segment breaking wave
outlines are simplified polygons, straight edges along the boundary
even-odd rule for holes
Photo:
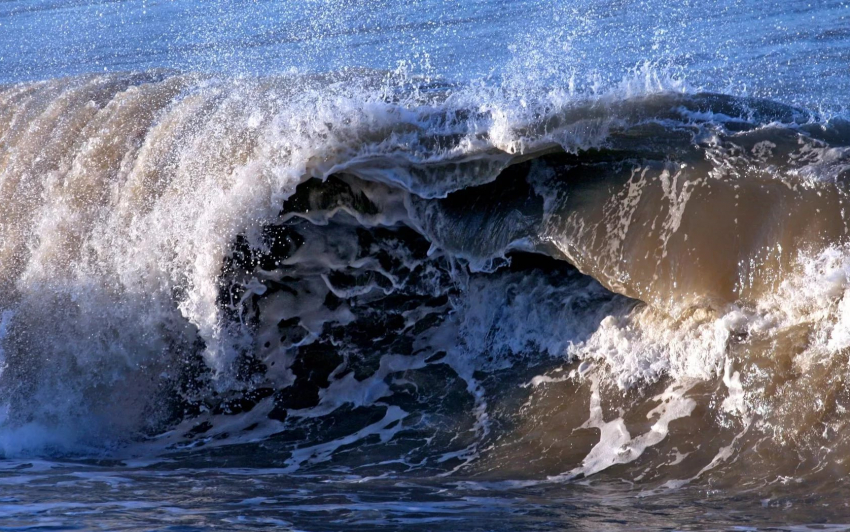
[[[50,453],[114,455],[220,453],[251,447],[251,458],[290,471],[320,469],[374,475],[409,472],[530,481],[578,479],[596,473],[672,487],[700,479],[746,485],[793,472],[833,479],[846,472],[850,327],[850,255],[847,218],[850,124],[776,102],[688,91],[648,75],[592,97],[546,88],[516,97],[500,90],[403,80],[377,72],[226,80],[165,71],[82,77],[8,86],[0,90],[0,325],[2,450],[8,456]]]

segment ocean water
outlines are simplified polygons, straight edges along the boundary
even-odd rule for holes
[[[5,530],[694,530],[850,530],[850,115],[850,3],[835,1],[410,1],[312,0],[272,1],[7,0],[0,2],[0,529]]]

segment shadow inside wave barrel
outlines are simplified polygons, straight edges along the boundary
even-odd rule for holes
[[[624,391],[608,378],[605,360],[576,356],[607,319],[626,319],[644,306],[610,291],[563,260],[516,249],[500,256],[456,248],[435,249],[425,230],[405,214],[420,200],[345,174],[323,181],[308,181],[284,204],[279,224],[264,226],[255,236],[240,236],[225,268],[219,304],[226,308],[232,324],[231,336],[249,338],[239,361],[239,385],[224,394],[209,397],[173,448],[192,451],[180,461],[226,457],[230,464],[276,465],[289,472],[314,472],[368,476],[397,473],[424,476],[446,474],[482,480],[572,480],[596,474],[660,484],[667,480],[695,477],[738,435],[736,422],[721,426],[717,398],[726,391],[718,380],[683,385],[663,378]],[[444,226],[467,236],[464,242],[507,249],[509,244],[540,227],[544,198],[535,192],[528,177],[538,163],[527,162],[510,168],[491,184],[461,191],[430,203],[439,207]],[[573,157],[557,155],[546,158],[547,164],[576,164]],[[616,157],[592,154],[592,165],[607,164]],[[458,216],[453,224],[444,224],[448,212]],[[445,232],[430,238],[446,243]]]
[[[517,252],[489,262],[487,271],[471,269],[468,260],[437,250],[406,215],[410,197],[382,185],[363,181],[346,174],[304,183],[283,207],[278,224],[264,226],[254,235],[240,235],[224,268],[219,302],[229,316],[231,337],[247,339],[237,363],[237,381],[228,392],[213,392],[186,408],[194,414],[181,424],[182,435],[171,449],[191,449],[195,457],[208,453],[240,454],[237,446],[261,440],[260,451],[243,458],[278,464],[293,471],[314,468],[370,474],[413,471],[419,474],[447,473],[472,466],[484,449],[523,422],[517,414],[537,386],[530,384],[536,376],[554,370],[566,376],[578,366],[563,357],[568,345],[585,341],[608,312],[626,313],[635,303],[607,291],[567,263],[536,254]],[[583,419],[588,411],[576,405],[574,417]],[[500,183],[514,181],[515,175],[507,175]],[[506,199],[518,191],[509,187]]]

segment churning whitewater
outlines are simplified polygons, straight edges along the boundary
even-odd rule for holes
[[[781,475],[837,477],[846,474],[844,433],[850,317],[847,202],[850,124],[770,101],[674,90],[651,75],[591,99],[558,92],[518,105],[503,94],[423,83],[404,94],[390,91],[385,78],[289,77],[227,80],[163,72],[90,76],[9,86],[0,93],[0,178],[3,450],[8,458],[42,453],[156,455],[205,447],[254,444],[271,450],[286,471],[358,468],[365,471],[455,474],[540,481],[574,480],[622,464],[618,477],[675,486],[716,474],[717,481],[754,483]],[[564,383],[568,392],[548,393],[549,383]]]

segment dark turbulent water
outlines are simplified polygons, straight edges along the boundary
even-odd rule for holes
[[[0,529],[198,530],[275,528],[295,530],[658,530],[850,530],[848,474],[850,403],[850,125],[844,108],[850,81],[850,6],[837,2],[706,2],[670,7],[661,2],[188,2],[45,2],[26,0],[0,5]]]

